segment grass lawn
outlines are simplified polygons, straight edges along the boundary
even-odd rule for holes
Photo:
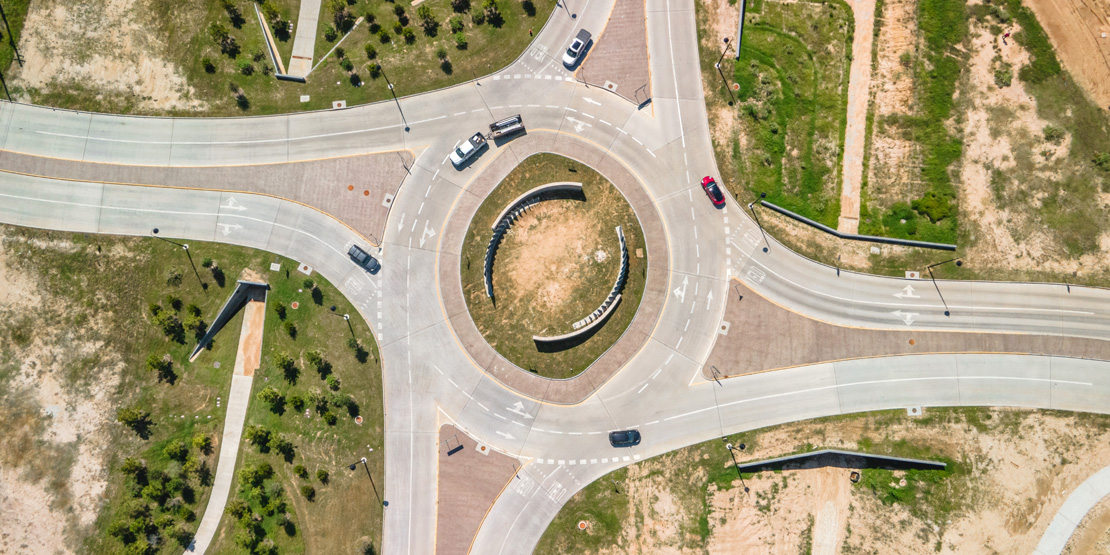
[[[636,216],[619,191],[592,169],[557,155],[541,154],[527,158],[486,198],[473,219],[463,247],[461,271],[464,295],[471,315],[488,342],[512,363],[546,377],[569,378],[583,371],[621,336],[637,311],[645,282],[646,258],[637,258],[635,249],[644,249],[643,235]],[[496,305],[486,295],[483,277],[485,251],[492,234],[491,227],[500,212],[522,193],[541,185],[560,181],[581,182],[586,200],[546,200],[534,206],[511,227],[502,242],[495,258],[493,280]],[[556,352],[538,351],[532,335],[553,336],[573,332],[572,325],[600,306],[612,288],[620,266],[620,252],[615,226],[622,226],[630,256],[630,266],[620,305],[597,332],[579,345]]]
[[[4,3],[0,8],[3,12],[3,19],[6,23],[6,27],[0,30],[0,66],[6,74],[8,67],[14,62],[16,53],[13,44],[18,45],[20,36],[29,5],[30,0],[12,0]]]
[[[78,401],[104,396],[106,428],[82,432],[111,444],[104,457],[108,483],[89,525],[66,524],[66,534],[80,553],[119,553],[127,540],[138,545],[148,533],[161,538],[161,546],[142,552],[179,553],[191,538],[205,508],[216,463],[242,314],[234,317],[193,364],[186,360],[195,343],[193,311],[201,322],[210,322],[245,269],[272,285],[271,301],[300,299],[300,309],[287,311],[300,332],[294,341],[284,331],[277,316],[270,313],[263,341],[265,361],[278,350],[299,354],[298,346],[327,352],[335,374],[342,378],[339,394],[353,397],[366,423],[358,427],[344,413],[333,429],[312,418],[318,426],[272,423],[272,427],[296,445],[296,462],[315,469],[327,461],[362,457],[368,443],[377,448],[370,467],[381,481],[382,402],[377,352],[367,326],[357,317],[350,322],[366,353],[366,363],[359,362],[346,342],[351,333],[343,319],[328,314],[327,306],[338,305],[337,313],[356,313],[327,282],[314,276],[324,306],[317,305],[309,292],[298,293],[305,275],[267,270],[275,259],[290,269],[295,263],[258,250],[192,241],[189,247],[206,288],[202,288],[183,253],[170,243],[149,239],[61,233],[3,226],[3,244],[7,267],[33,276],[44,305],[38,311],[6,312],[0,331],[7,340],[2,350],[0,425],[13,432],[7,441],[20,441],[20,459],[3,461],[45,485],[61,510],[73,502],[65,484],[88,440],[60,444],[45,440],[40,422],[25,417],[44,411],[20,384],[25,360],[44,360],[61,367],[60,388]],[[325,548],[344,540],[353,545],[363,536],[380,541],[381,515],[375,504],[347,515],[348,496],[374,495],[360,483],[345,484],[360,476],[335,470],[333,486],[319,486],[317,502],[308,506],[290,495],[289,513],[299,529],[294,545],[317,542]],[[124,426],[114,425],[117,409],[135,408],[148,413],[146,439]],[[266,385],[270,367],[264,366],[255,379],[256,390]],[[65,356],[40,359],[43,349],[64,349]],[[345,529],[336,531],[320,524],[322,520],[343,521]],[[319,378],[304,373],[301,384],[306,391]],[[266,411],[252,410],[248,422],[256,421]],[[265,405],[254,400],[253,410]],[[200,265],[212,258],[211,268]],[[289,475],[282,466],[277,475]],[[165,335],[161,323],[172,331]]]
[[[532,39],[529,30],[540,31],[555,7],[555,0],[487,0],[481,4],[462,1],[433,0],[414,8],[406,1],[354,0],[322,1],[313,65],[319,64],[304,84],[276,80],[252,1],[230,0],[239,17],[234,19],[218,0],[203,0],[178,10],[152,10],[144,16],[160,40],[151,42],[166,61],[174,63],[194,92],[192,98],[204,102],[207,108],[170,110],[160,107],[144,107],[134,95],[108,92],[77,83],[55,81],[53,86],[27,92],[36,103],[68,108],[125,113],[219,116],[282,113],[330,108],[333,100],[346,100],[350,106],[393,98],[386,84],[387,77],[399,97],[434,90],[479,77],[508,65],[527,48]],[[276,31],[283,27],[276,22],[293,22],[293,32],[275,32],[275,42],[287,70],[289,65],[299,8],[298,0],[268,0],[271,26]],[[328,30],[341,20],[352,26],[359,16],[365,18],[342,42],[343,57],[326,55],[344,35],[338,32],[334,39]],[[209,28],[214,24],[222,25],[234,46],[226,49],[214,40]],[[346,18],[335,18],[335,8],[341,8]],[[310,97],[309,102],[299,102],[302,94]],[[233,91],[242,91],[242,102]],[[395,23],[401,23],[401,31],[395,31]]]
[[[844,2],[768,2],[749,10],[739,61],[730,54],[721,61],[721,73],[741,87],[734,97],[724,86],[714,65],[720,57],[719,45],[701,45],[702,70],[712,84],[706,98],[710,114],[720,113],[735,120],[723,135],[716,136],[714,143],[720,168],[730,191],[746,201],[764,194],[769,201],[835,227],[839,211],[840,162],[845,124],[849,58],[853,24],[852,13]],[[699,9],[698,21],[704,38],[708,24],[704,10]]]

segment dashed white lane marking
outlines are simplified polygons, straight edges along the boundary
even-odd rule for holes
[[[489,410],[490,409],[480,402],[476,401],[476,402],[480,407],[488,412]]]
[[[560,107],[553,105],[546,105],[546,108],[553,109],[557,109]]]
[[[493,415],[503,420],[507,421],[508,419],[501,415],[496,413],[492,413],[495,414]]]
[[[464,112],[458,112],[453,114],[453,116],[457,116],[464,115],[468,112],[462,111]]]
[[[602,119],[599,119],[598,121],[606,125],[611,126],[612,124]]]
[[[645,383],[637,392],[637,394],[641,393],[648,387],[649,383]]]
[[[589,114],[584,112],[582,112],[582,115],[589,118],[594,119],[596,119],[595,116]]]

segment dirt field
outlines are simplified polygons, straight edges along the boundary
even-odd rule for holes
[[[1110,499],[1103,499],[1090,511],[1077,528],[1063,551],[1063,555],[1099,555],[1110,554]]]
[[[613,526],[588,508],[596,499],[612,497],[613,487],[605,477],[568,502],[538,547],[537,553],[738,553],[1031,553],[1069,492],[1104,465],[1110,453],[1110,420],[1102,416],[1004,409],[927,409],[923,416],[911,418],[902,410],[793,424],[732,436],[730,442],[747,442],[747,449],[736,453],[740,462],[765,459],[804,449],[805,445],[948,460],[950,474],[931,479],[903,471],[865,470],[861,484],[849,483],[850,468],[831,466],[758,473],[741,482],[735,474],[721,482],[720,467],[731,467],[721,440],[714,440],[631,466],[620,484],[627,496],[627,506],[618,506]],[[556,528],[586,517],[596,529],[592,537]],[[1104,546],[1106,523],[1101,517],[1089,526]],[[603,538],[602,528],[618,531]]]
[[[1072,75],[1089,93],[1098,106],[1110,109],[1110,4],[1104,0],[1024,0],[1025,5],[1031,8],[1048,34],[1063,64]]]
[[[63,91],[71,84],[80,83],[84,88],[100,90],[106,96],[119,98],[143,111],[160,110],[204,110],[205,104],[195,99],[181,68],[158,55],[162,46],[158,32],[153,32],[141,16],[146,10],[159,9],[158,4],[149,0],[36,0],[30,5],[21,42],[21,52],[25,58],[24,66],[13,64],[9,83],[17,99],[30,102],[32,96],[25,89],[34,89],[40,92]],[[175,5],[182,19],[199,19],[203,14],[185,3]]]

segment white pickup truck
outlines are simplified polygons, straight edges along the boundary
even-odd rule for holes
[[[486,143],[486,139],[481,132],[475,134],[467,140],[461,144],[450,154],[450,158],[454,166],[458,168],[475,155]]]

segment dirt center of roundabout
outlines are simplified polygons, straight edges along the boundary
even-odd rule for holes
[[[644,291],[647,257],[641,225],[629,203],[607,179],[583,164],[554,154],[536,154],[524,160],[485,198],[471,221],[463,246],[460,268],[464,298],[474,323],[489,345],[513,364],[547,378],[569,378],[579,374],[619,339],[634,318]],[[527,206],[508,226],[496,248],[491,275],[493,298],[488,297],[485,276],[485,258],[496,226],[505,211],[528,192],[540,186],[562,182],[581,185],[582,189],[545,194],[523,203]],[[560,336],[587,329],[581,322],[607,303],[621,271],[622,253],[617,227],[623,232],[628,263],[627,278],[620,289],[621,298],[597,324],[575,338],[553,344],[538,343],[532,336]]]

